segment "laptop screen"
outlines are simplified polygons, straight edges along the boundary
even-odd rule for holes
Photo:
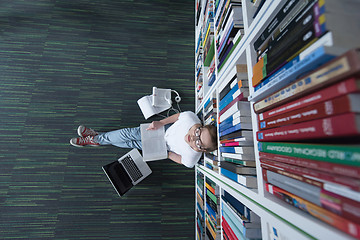
[[[133,187],[132,181],[123,167],[118,161],[115,161],[107,165],[103,166],[103,169],[107,175],[112,184],[119,194],[121,196],[122,196],[129,190]]]

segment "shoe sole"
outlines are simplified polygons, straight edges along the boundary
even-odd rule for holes
[[[84,145],[86,146],[79,145],[72,143],[71,139],[70,142],[70,143],[72,146],[79,147],[83,147],[87,146],[94,147],[98,147],[101,145],[92,145],[88,144],[90,145]]]
[[[80,137],[85,137],[83,136],[82,135],[80,129],[82,126],[83,125],[80,125],[77,130],[77,132]]]

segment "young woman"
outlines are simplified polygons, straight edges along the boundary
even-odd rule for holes
[[[182,164],[187,167],[192,168],[200,158],[203,152],[210,152],[217,149],[217,131],[215,126],[211,125],[202,126],[200,121],[195,113],[189,111],[185,112],[179,113],[158,121],[153,121],[147,130],[151,131],[157,129],[162,126],[166,127],[165,138],[168,149],[168,158],[177,163]],[[135,148],[142,149],[140,127],[121,129],[105,133],[99,133],[91,129],[84,126],[78,126],[78,134],[80,137],[71,139],[70,142],[75,147],[89,146],[112,145],[123,148]]]

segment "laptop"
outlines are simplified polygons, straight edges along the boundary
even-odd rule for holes
[[[168,158],[168,154],[167,147],[164,136],[165,136],[165,128],[163,125],[161,128],[154,130],[145,130],[149,127],[150,123],[140,124],[141,133],[142,151],[144,161],[149,161],[166,159]]]
[[[132,149],[132,150],[117,160],[102,167],[103,170],[113,186],[116,191],[120,197],[130,190],[131,188],[139,183],[148,176],[152,173],[152,171],[146,162],[144,162],[142,157],[140,153],[137,149]]]

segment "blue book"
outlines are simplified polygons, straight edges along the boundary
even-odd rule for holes
[[[255,91],[250,97],[249,95],[249,100],[255,101],[274,92],[296,80],[300,76],[316,68],[334,58],[335,56],[334,54],[328,53],[327,47],[321,46],[316,49],[308,55],[302,59],[301,54],[300,54],[277,71],[269,77],[264,81],[255,87]]]
[[[222,213],[224,213],[226,217],[227,218],[225,218],[238,238],[240,238],[242,237],[246,239],[251,238],[251,239],[256,238],[260,239],[262,238],[261,227],[259,226],[251,228],[248,228],[241,224],[239,224],[239,220],[234,214],[226,205],[227,204],[223,204],[223,209]],[[229,222],[233,223],[236,226],[231,226]],[[234,231],[236,228],[236,232]],[[235,233],[237,232],[238,234]],[[237,235],[240,234],[242,235]]]
[[[223,136],[231,133],[242,129],[241,127],[241,123],[240,123],[236,125],[226,129],[222,131],[219,128],[219,133],[220,131],[219,136],[221,137]]]
[[[234,126],[232,121],[230,122],[224,122],[220,123],[218,127],[219,129],[219,131],[223,131],[229,128]]]
[[[219,112],[223,110],[225,107],[231,103],[236,99],[238,100],[242,100],[243,97],[239,97],[237,96],[241,95],[241,90],[240,92],[239,87],[237,83],[235,87],[234,86],[234,91],[232,88],[228,94],[230,95],[226,95],[219,104]]]
[[[224,193],[222,197],[225,201],[237,210],[237,212],[243,216],[245,216],[245,210],[249,210],[246,208],[245,208],[244,204],[243,204],[237,199],[227,192],[225,190]],[[249,219],[248,219],[249,221],[251,220]]]
[[[216,76],[215,73],[213,73],[208,82],[208,86],[212,86],[212,85],[215,81],[216,80]]]
[[[216,219],[216,213],[207,202],[206,205],[207,212],[210,216],[212,219]]]
[[[237,182],[237,178],[238,178],[237,174],[230,171],[226,169],[222,168],[221,169],[221,174],[234,181]]]

